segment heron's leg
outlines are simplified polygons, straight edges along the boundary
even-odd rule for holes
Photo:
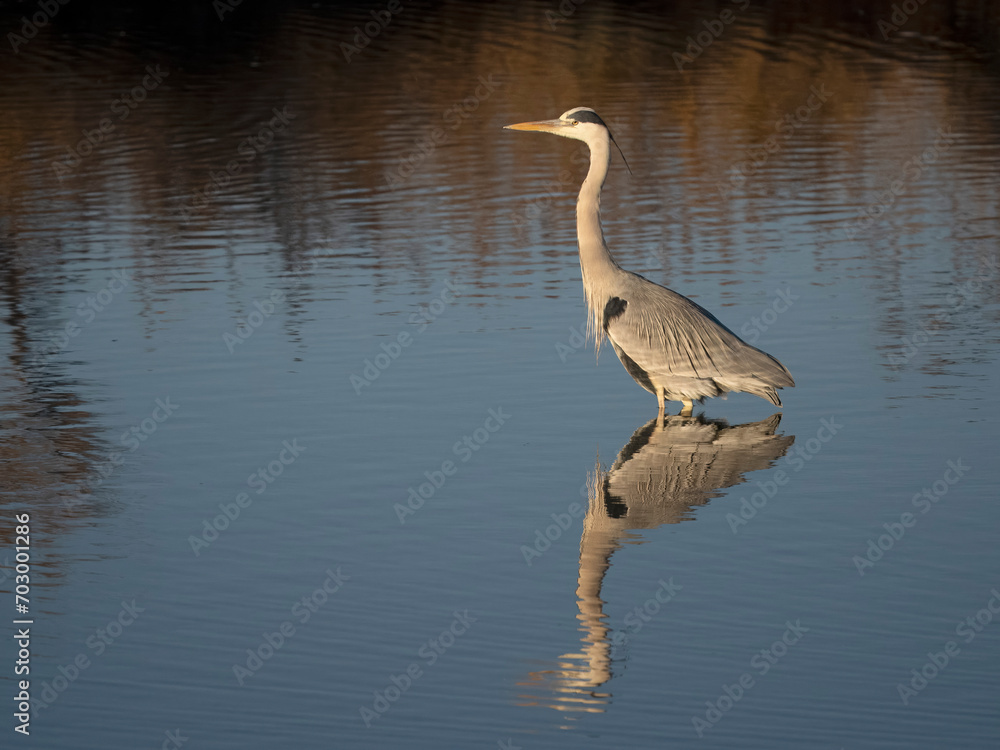
[[[693,408],[693,400],[682,400],[682,408],[679,416],[689,417],[692,416]]]
[[[658,404],[658,411],[660,416],[662,417],[664,413],[665,409],[665,395],[663,389],[658,389],[656,393],[657,400]]]

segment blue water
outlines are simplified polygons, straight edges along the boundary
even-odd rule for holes
[[[154,747],[180,735],[186,747],[530,747],[979,748],[996,746],[1000,597],[996,454],[998,326],[998,91],[988,23],[976,42],[965,14],[941,33],[942,8],[930,2],[889,41],[867,22],[747,8],[682,72],[672,59],[719,9],[698,4],[674,15],[587,2],[551,29],[548,4],[407,6],[348,63],[341,52],[372,9],[238,10],[203,38],[125,13],[82,28],[76,15],[33,38],[1,71],[3,179],[2,301],[3,598],[13,610],[14,515],[31,515],[31,741],[41,748]],[[580,342],[584,313],[573,221],[574,193],[586,165],[575,142],[500,130],[507,123],[554,117],[575,105],[593,105],[613,127],[632,173],[615,157],[602,205],[608,242],[622,264],[697,300],[748,341],[778,357],[796,377],[781,410],[743,393],[657,424],[654,397],[635,385],[610,351]],[[170,73],[67,177],[51,166],[157,63]],[[264,144],[259,130],[283,107],[295,117]],[[7,637],[0,678],[11,695],[16,655]],[[833,92],[814,110],[804,104],[815,89]]]

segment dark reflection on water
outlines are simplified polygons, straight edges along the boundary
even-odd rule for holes
[[[548,747],[694,745],[689,720],[787,616],[817,622],[816,637],[697,746],[794,747],[836,746],[981,747],[996,745],[994,646],[983,636],[913,708],[897,705],[893,685],[995,586],[997,359],[1000,352],[1000,109],[996,4],[955,2],[812,3],[407,3],[364,44],[359,35],[388,4],[241,3],[219,18],[215,4],[74,3],[33,33],[21,31],[29,4],[3,4],[0,13],[0,445],[0,512],[32,512],[34,588],[48,621],[37,634],[36,675],[48,683],[133,596],[150,608],[39,720],[39,742],[50,747],[149,746],[178,723],[211,747],[293,747],[488,746],[511,735]],[[792,443],[742,397],[705,404],[707,418],[644,426],[593,486],[579,550],[557,545],[528,571],[516,549],[543,516],[563,512],[597,445],[617,447],[650,406],[613,360],[596,367],[573,336],[584,316],[571,211],[587,155],[570,142],[531,143],[500,130],[505,123],[552,117],[577,104],[595,107],[613,127],[633,174],[615,162],[603,197],[607,238],[621,265],[697,299],[737,333],[786,361],[799,384],[786,400],[782,427],[805,443],[827,417],[847,425],[748,529],[734,536],[715,497],[772,462]],[[340,563],[356,578],[244,688],[232,681],[232,665],[288,614],[284,607]],[[977,468],[864,579],[848,561],[949,461],[960,457]],[[478,625],[369,730],[356,712],[460,606],[478,614]],[[498,404],[516,416],[405,525],[391,508]],[[199,557],[189,543],[287,438],[308,450]],[[618,656],[610,614],[640,605],[673,569],[686,588],[674,616],[658,618]],[[351,381],[404,332],[413,339],[361,392]],[[449,281],[462,290],[419,334],[413,322]],[[11,590],[12,525],[0,522],[0,591]],[[562,654],[577,635],[570,611],[583,626],[583,647],[535,669],[540,654]],[[576,708],[581,732],[563,732]],[[622,544],[650,542],[613,558]]]
[[[693,519],[693,509],[720,495],[719,490],[745,482],[745,473],[771,468],[796,438],[775,434],[782,417],[777,414],[760,422],[731,426],[724,421],[676,416],[654,419],[637,429],[609,469],[596,468],[588,477],[589,503],[583,523],[576,594],[585,645],[582,652],[563,654],[555,669],[532,672],[529,681],[518,684],[533,691],[521,697],[527,705],[544,705],[563,711],[601,712],[613,697],[609,689],[600,690],[613,677],[613,660],[622,658],[629,633],[637,630],[677,594],[672,581],[662,581],[647,609],[626,616],[624,625],[615,630],[608,625],[601,590],[614,553],[625,544],[643,544],[643,537],[631,532]]]

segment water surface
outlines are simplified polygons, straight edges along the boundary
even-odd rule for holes
[[[405,5],[363,48],[354,39],[378,7],[237,8],[220,21],[205,5],[165,16],[108,4],[101,12],[69,7],[0,65],[2,210],[0,227],[4,592],[13,591],[14,514],[31,513],[33,742],[59,748],[158,746],[177,731],[194,747],[514,747],[983,748],[998,743],[998,632],[996,420],[1000,156],[996,18],[960,5],[930,2],[892,31],[892,7],[872,3],[856,13],[737,4],[627,8],[593,0],[564,15],[556,3]],[[632,173],[615,157],[602,205],[608,242],[622,265],[694,298],[747,340],[782,359],[797,380],[780,411],[746,393],[704,403],[693,417],[655,421],[655,399],[635,385],[611,353],[580,342],[584,313],[573,221],[575,191],[587,164],[580,143],[500,130],[505,123],[548,118],[579,104],[595,107],[612,126]],[[726,10],[734,16],[700,53],[688,46]],[[946,666],[925,667],[954,640]],[[6,29],[20,28],[19,10],[2,14]]]

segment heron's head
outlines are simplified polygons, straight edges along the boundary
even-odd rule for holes
[[[613,138],[608,127],[600,117],[593,109],[586,107],[577,107],[564,112],[558,119],[519,123],[506,126],[504,129],[546,132],[565,137],[588,142],[598,138]]]
[[[586,107],[577,107],[564,112],[558,119],[519,123],[505,126],[505,129],[545,132],[585,142],[593,149],[595,143],[610,140],[621,153],[621,149],[616,142],[610,129],[593,109]],[[622,153],[626,166],[631,174],[627,161]]]

